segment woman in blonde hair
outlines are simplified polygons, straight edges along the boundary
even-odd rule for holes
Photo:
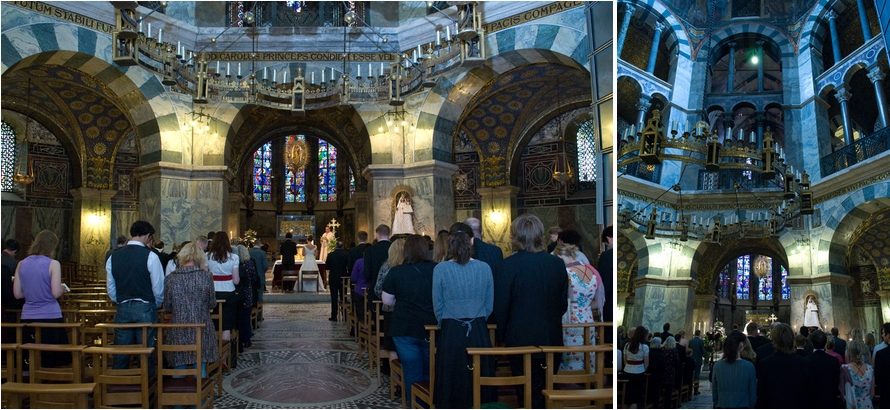
[[[13,286],[14,296],[19,299],[25,298],[25,302],[22,308],[21,319],[23,323],[63,323],[61,308],[57,299],[69,291],[61,282],[61,270],[60,263],[53,258],[59,241],[58,237],[51,231],[43,230],[34,239],[29,249],[29,256],[20,262],[16,268]],[[43,367],[56,367],[71,364],[71,354],[55,352],[46,352],[41,356]],[[48,344],[68,344],[68,337],[64,329],[41,329],[41,343]],[[35,328],[25,327],[25,337],[26,343],[31,341]]]
[[[219,359],[219,351],[215,325],[209,313],[217,306],[213,275],[203,268],[207,265],[207,257],[196,243],[187,243],[177,255],[177,269],[165,278],[164,287],[164,308],[171,313],[170,323],[202,323],[206,325],[202,332],[202,374],[206,376],[206,363],[212,363]],[[170,329],[166,334],[165,344],[191,344],[195,342],[194,332],[190,329]],[[165,359],[174,367],[183,369],[190,365],[195,365],[197,360],[193,352],[175,352]]]
[[[847,344],[847,350],[850,354],[850,362],[841,366],[841,380],[842,390],[847,404],[847,408],[868,409],[874,409],[872,401],[874,394],[874,368],[863,360],[864,353],[868,351],[863,342],[857,340],[853,340]]]
[[[446,258],[448,251],[449,232],[447,230],[443,230],[438,233],[434,243],[432,260],[437,263],[443,262]]]
[[[565,263],[569,281],[568,295],[569,307],[563,317],[563,323],[592,323],[601,316],[605,299],[602,279],[597,270],[590,265],[577,261],[577,247],[571,244],[559,243],[552,254],[561,258]],[[591,361],[588,365],[583,362],[584,354],[579,352],[564,354],[560,366],[560,370],[577,370],[586,368],[592,373],[595,367],[594,355],[591,353]],[[563,328],[563,343],[567,346],[577,346],[584,345],[584,328]],[[592,331],[589,336],[589,344],[594,344],[594,335]]]
[[[382,298],[382,289],[384,281],[391,269],[402,264],[404,260],[404,250],[405,238],[399,238],[393,240],[388,251],[388,258],[381,267],[378,276],[374,291],[378,298]],[[390,360],[397,360],[398,356],[395,345],[389,333],[389,329],[392,321],[390,320],[394,305],[382,305],[384,329],[384,348],[390,352]]]

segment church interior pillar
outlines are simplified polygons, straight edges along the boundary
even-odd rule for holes
[[[727,93],[732,93],[734,90],[735,61],[736,46],[737,44],[733,42],[728,43],[730,48],[729,55],[728,73],[727,88]]]
[[[620,60],[620,58],[626,36],[630,23],[633,14],[635,10],[634,6],[627,3],[627,4],[621,26],[619,30],[618,38],[617,43],[617,55]]]
[[[635,287],[635,302],[632,316],[628,325],[633,326],[642,324],[651,332],[661,332],[664,323],[671,323],[671,333],[681,330],[687,330],[687,335],[692,328],[694,320],[694,309],[696,298],[694,292],[697,281],[691,278],[675,278],[655,277],[647,275],[637,279]]]
[[[837,13],[833,10],[828,10],[827,16],[829,23],[829,28],[833,54],[834,62],[833,62],[836,66],[841,60],[841,55],[839,38],[838,31],[836,24]]]
[[[875,90],[879,114],[882,126],[887,127],[890,120],[890,115],[887,111],[887,102],[886,95],[884,91],[884,85],[883,81],[885,74],[878,64],[873,66],[868,68],[869,72],[867,76],[873,84]]]
[[[375,226],[371,226],[371,220],[369,199],[368,192],[364,191],[356,191],[351,198],[355,208],[354,231],[356,234],[360,231],[366,231],[371,239]],[[343,238],[344,242],[349,242],[351,239],[358,243],[356,238]]]
[[[655,29],[652,46],[650,50],[650,54],[646,70],[649,73],[653,75],[658,55],[658,48],[662,32],[665,28],[665,25],[659,22],[655,22]]]
[[[79,264],[97,266],[104,265],[104,254],[110,249],[111,239],[111,198],[116,194],[115,190],[89,188],[80,187],[70,191],[74,199],[72,214],[73,239],[71,249],[71,260],[78,262]]]
[[[140,182],[140,219],[152,224],[156,232],[155,237],[169,243],[180,243],[184,241],[194,241],[197,236],[205,235],[210,231],[224,230],[227,224],[227,203],[229,199],[228,188],[232,175],[226,166],[196,166],[166,163],[154,163],[136,169],[137,178]]]
[[[880,323],[886,323],[890,322],[890,290],[880,290],[876,292],[880,298],[880,303],[881,319]],[[877,333],[876,336],[877,336],[881,333]]]
[[[692,331],[686,331],[690,338],[693,334],[694,330],[698,329],[702,330],[702,335],[703,335],[712,328],[714,320],[714,311],[713,307],[716,299],[716,295],[695,295],[694,302],[694,307]]]
[[[224,230],[228,233],[230,239],[238,237],[242,237],[242,234],[240,226],[240,209],[243,202],[243,194],[239,192],[228,192],[226,220],[226,226]],[[251,244],[244,244],[249,248]]]
[[[447,229],[454,221],[454,196],[452,178],[459,168],[455,165],[436,160],[429,160],[406,165],[370,165],[363,174],[368,181],[369,191],[368,201],[371,205],[370,223],[368,233],[372,238],[375,227],[383,223],[392,228],[397,195],[401,192],[408,192],[411,196],[412,217],[413,228],[416,234],[434,236],[439,229]],[[362,213],[357,204],[357,213]]]
[[[836,97],[840,104],[843,124],[845,144],[849,145],[853,143],[853,137],[848,108],[848,102],[852,95],[846,88],[838,87],[837,90]]]
[[[518,205],[516,199],[520,187],[507,186],[479,188],[477,192],[481,195],[481,214],[482,228],[485,241],[497,245],[503,250],[505,255],[510,255],[513,251],[510,239],[510,227],[514,218],[518,216]]]

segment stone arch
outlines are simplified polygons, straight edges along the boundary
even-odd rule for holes
[[[722,268],[732,260],[746,254],[757,254],[769,256],[784,266],[789,267],[788,257],[785,251],[785,245],[777,239],[768,237],[758,239],[736,240],[726,243],[701,242],[696,249],[690,268],[695,279],[699,282],[695,290],[696,294],[703,295],[709,295],[713,294],[717,276]]]
[[[459,131],[458,127],[464,110],[485,86],[502,74],[519,67],[540,63],[549,63],[569,67],[587,72],[587,69],[572,58],[564,54],[544,49],[525,49],[505,52],[489,58],[484,65],[452,78],[441,78],[427,96],[418,118],[417,135],[431,135],[431,141],[419,141],[418,144],[429,143],[432,147],[432,159],[451,162],[453,151],[453,142]]]
[[[617,233],[618,239],[615,245],[617,261],[617,283],[616,287],[619,292],[632,292],[634,281],[636,278],[639,267],[638,256],[639,249],[635,245],[634,240],[630,238],[633,236],[633,232],[629,232],[619,229]]]
[[[728,41],[733,41],[733,38],[742,37],[756,37],[771,42],[780,52],[779,56],[783,62],[783,67],[787,65],[788,61],[796,56],[797,50],[792,38],[785,30],[773,26],[769,24],[760,24],[753,26],[747,23],[739,23],[723,27],[719,30],[714,32],[710,40],[716,44],[721,44]]]
[[[836,206],[831,214],[823,214],[825,224],[816,247],[819,251],[817,258],[818,268],[821,273],[847,274],[846,268],[848,244],[854,231],[874,213],[886,208],[890,207],[890,181],[883,181],[853,192]]]
[[[630,243],[636,252],[637,273],[636,277],[629,278],[632,282],[637,277],[645,276],[649,274],[649,257],[655,249],[653,249],[647,241],[642,233],[632,228],[625,228],[619,227],[618,230],[620,235],[624,235],[630,242]],[[660,247],[656,250],[660,251]]]
[[[10,46],[3,47],[0,74],[35,65],[62,65],[82,72],[94,78],[117,95],[122,106],[126,110],[134,128],[140,153],[140,164],[145,164],[162,160],[161,131],[178,131],[178,122],[174,122],[174,128],[161,130],[161,123],[169,122],[169,118],[158,112],[172,112],[172,106],[163,86],[157,78],[147,71],[136,66],[125,67],[117,66],[111,59],[111,39],[109,35],[66,23],[39,23],[18,26],[4,31],[0,38],[1,42]],[[56,41],[41,41],[34,44],[13,40],[18,38],[52,39]]]
[[[651,17],[652,21],[659,20],[665,22],[671,30],[673,34],[675,44],[667,44],[670,50],[676,49],[679,55],[688,59],[692,59],[692,52],[690,45],[689,37],[684,25],[662,2],[650,2],[647,4],[628,1],[620,1],[620,3],[625,3],[632,4],[637,10],[634,14],[640,13],[641,8],[647,15],[647,22]]]

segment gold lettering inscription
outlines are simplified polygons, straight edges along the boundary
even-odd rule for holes
[[[483,25],[486,34],[502,30],[528,22],[562,12],[577,7],[582,6],[586,3],[582,1],[565,1],[553,3],[512,16]]]
[[[8,3],[25,9],[51,17],[70,22],[80,26],[110,34],[116,29],[115,25],[101,21],[76,13],[72,12],[40,2],[32,1],[16,1]]]
[[[256,54],[255,60],[260,61],[343,61],[343,53],[319,52],[261,52]],[[390,62],[395,60],[395,55],[391,53],[347,53],[347,61],[356,62]],[[244,52],[208,52],[206,58],[210,61],[249,61],[253,60],[252,53]]]

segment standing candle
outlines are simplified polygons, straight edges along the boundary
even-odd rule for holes
[[[139,33],[143,33],[143,23],[141,20],[139,23]]]
[[[451,36],[450,25],[448,26],[446,26],[446,31],[445,38],[446,42],[450,42],[451,40]]]
[[[752,131],[750,134],[750,143],[754,143],[756,140],[756,136],[755,132]]]
[[[369,77],[373,77],[373,72],[372,65],[370,62],[368,65],[368,75]]]
[[[220,61],[217,61],[216,66],[216,74],[220,74]]]
[[[311,83],[313,84],[315,83],[314,76],[314,72],[312,72],[311,75]]]
[[[273,69],[273,83],[276,83],[277,81],[277,69]]]
[[[436,34],[436,39],[435,44],[437,48],[441,47],[441,31],[437,29]]]
[[[417,49],[417,56],[422,56],[423,52],[422,53],[422,48],[420,44],[418,44]]]
[[[361,77],[361,64],[358,64],[357,67],[357,77]]]
[[[227,66],[226,75],[229,76],[230,76],[230,62],[227,62]]]
[[[381,62],[380,65],[380,70],[379,74],[380,76],[384,76],[384,63]]]
[[[331,81],[334,81],[335,80],[335,76],[334,69],[332,66],[331,71]]]
[[[325,72],[326,71],[322,70],[321,79],[321,83],[324,83],[325,81]]]
[[[158,38],[158,43],[163,43],[163,29],[159,29]]]
[[[240,77],[242,75],[241,70],[241,64],[239,61],[237,71],[237,75]]]
[[[267,80],[267,67],[264,67],[263,74],[263,79],[264,81]]]
[[[151,23],[148,23],[148,38],[152,38],[152,32]]]
[[[181,41],[178,41],[177,44],[177,55],[182,55],[181,48]]]
[[[283,70],[283,79],[282,84],[287,83],[287,75],[288,73],[286,69],[284,72]]]

